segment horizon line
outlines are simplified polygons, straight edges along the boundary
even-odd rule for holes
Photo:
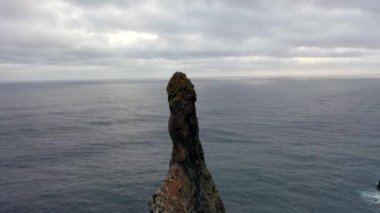
[[[380,74],[349,74],[345,75],[341,74],[313,74],[309,75],[293,74],[281,74],[277,75],[227,75],[203,76],[195,75],[190,77],[191,79],[202,80],[225,80],[232,79],[230,80],[248,79],[246,78],[255,79],[354,79],[367,78],[365,79],[373,78],[375,79],[380,78]],[[91,82],[114,81],[153,81],[168,80],[171,76],[166,77],[134,77],[130,78],[126,77],[120,78],[92,78],[70,79],[43,79],[21,80],[0,80],[0,83],[32,83],[65,82]],[[176,71],[172,73],[179,72],[183,72],[181,71]],[[188,77],[190,75],[184,72]]]

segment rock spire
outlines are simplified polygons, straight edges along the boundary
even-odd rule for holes
[[[168,173],[166,178],[157,192],[153,195],[152,199],[149,203],[150,212],[155,213],[163,212],[172,213],[204,212],[205,213],[220,213],[225,212],[224,207],[215,185],[205,163],[203,150],[199,138],[198,119],[197,121],[195,104],[196,100],[196,94],[193,85],[183,72],[175,72],[169,82],[167,88],[168,99],[170,111],[169,127],[169,131],[173,144],[172,153]]]

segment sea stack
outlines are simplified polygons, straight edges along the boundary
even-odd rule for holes
[[[169,166],[169,170],[165,180],[149,202],[150,213],[190,213],[194,212],[213,213],[220,213],[225,212],[224,207],[215,185],[205,163],[203,150],[199,138],[199,131],[195,105],[196,97],[194,86],[184,73],[176,72],[170,80],[167,86],[167,90],[170,113],[169,125],[169,131],[173,144],[172,154]]]

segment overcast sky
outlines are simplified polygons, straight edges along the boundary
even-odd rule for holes
[[[169,77],[175,70],[183,70],[191,76],[219,76],[328,75],[380,75],[380,0],[374,0],[240,0],[190,1],[168,0],[157,1],[105,0],[0,0],[0,81],[13,80],[41,80],[143,78]]]

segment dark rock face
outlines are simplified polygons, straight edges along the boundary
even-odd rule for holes
[[[193,85],[184,73],[176,72],[169,81],[167,88],[169,106],[171,115],[169,121],[169,132],[173,143],[173,147],[168,174],[158,191],[154,194],[152,199],[149,203],[150,212],[156,213],[163,212],[173,213],[202,212],[206,213],[225,212],[223,204],[211,176],[205,164],[203,150],[199,138],[198,120],[197,120],[195,107],[196,95]]]
[[[377,190],[380,191],[380,181],[379,179],[377,186]]]

